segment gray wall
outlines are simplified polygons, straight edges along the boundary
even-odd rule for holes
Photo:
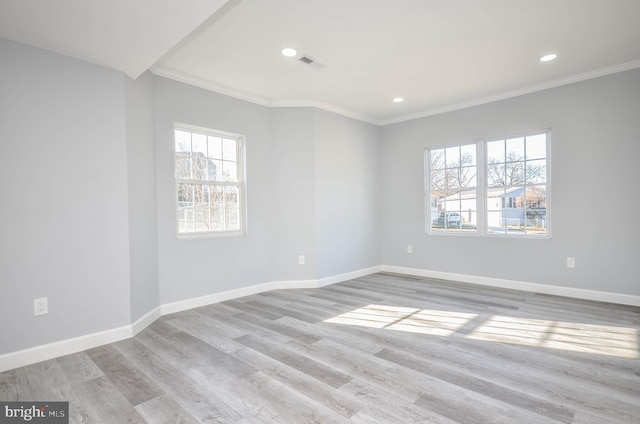
[[[272,177],[272,185],[269,190],[270,208],[272,209],[271,226],[273,239],[270,254],[275,281],[305,280],[317,278],[317,264],[315,222],[316,210],[315,187],[315,141],[314,108],[276,108],[271,111],[273,133],[271,154],[269,158],[269,173]],[[305,264],[301,266],[298,262],[298,255],[305,255]]]
[[[157,236],[157,210],[155,152],[153,74],[146,73],[134,81],[125,77],[125,97],[128,183],[129,226],[131,317],[135,321],[159,305]]]
[[[320,110],[315,110],[315,177],[317,266],[319,278],[324,278],[381,264],[379,236],[380,215],[378,207],[380,199],[381,169],[378,127]]]
[[[271,117],[269,108],[256,105],[162,78],[156,78],[156,138],[158,201],[158,229],[160,302],[164,304],[254,285],[271,281],[272,273],[270,258],[272,247],[273,203],[271,197],[274,164],[271,159]],[[174,168],[174,133],[173,126],[175,122],[199,126],[239,134],[246,135],[246,152],[248,219],[248,233],[243,236],[207,238],[177,239],[176,223]]]
[[[379,128],[311,108],[267,108],[148,74],[133,82],[117,72],[0,39],[1,137],[0,195],[5,201],[0,222],[1,239],[0,280],[2,287],[0,354],[131,324],[160,305],[274,281],[313,280],[376,265],[380,260],[376,230],[380,213],[369,204],[377,201]],[[189,239],[176,238],[173,123],[178,122],[246,135],[248,230],[245,236]],[[49,297],[49,315],[33,317],[33,298]],[[306,265],[298,265],[298,255],[306,255]]]
[[[640,260],[640,240],[638,184],[640,180],[640,70],[634,70],[467,109],[383,127],[383,230],[382,234],[383,262],[390,265],[571,287],[635,295],[640,295]],[[424,151],[426,147],[458,143],[537,130],[551,128],[551,165],[552,239],[538,240],[478,237],[451,237],[425,234],[424,201]],[[576,257],[576,269],[566,269],[567,256]],[[406,254],[406,244],[413,244],[414,254]]]
[[[125,325],[130,323],[129,250],[129,232],[127,190],[127,148],[125,140],[124,76],[117,72],[4,40],[0,40],[0,185],[0,250],[0,354]],[[33,317],[33,298],[49,297],[49,315]]]
[[[376,228],[379,222],[379,211],[370,205],[377,202],[379,179],[379,129],[372,125],[311,108],[269,108],[256,105],[162,78],[155,78],[156,141],[158,198],[158,227],[160,303],[163,304],[273,281],[314,280],[377,265],[381,262]],[[177,122],[246,135],[248,230],[246,236],[185,239],[176,237],[176,226],[173,169],[174,152],[173,126]],[[305,265],[298,264],[298,255],[305,255]]]

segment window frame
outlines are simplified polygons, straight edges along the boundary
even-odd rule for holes
[[[425,234],[430,235],[440,236],[493,237],[502,238],[550,239],[552,231],[551,161],[551,128],[541,130],[512,134],[507,136],[479,139],[474,141],[428,147],[424,149],[425,189]],[[525,183],[519,185],[525,187],[544,185],[545,193],[545,219],[546,233],[542,234],[511,232],[489,232],[489,211],[487,203],[488,192],[493,188],[488,185],[489,166],[487,149],[489,143],[496,141],[530,137],[545,134],[545,176],[544,183]],[[477,178],[476,189],[476,231],[433,231],[433,221],[437,216],[433,216],[432,199],[431,200],[432,186],[431,152],[435,150],[466,146],[474,143],[476,147],[476,172]],[[522,160],[526,169],[527,159],[524,155]],[[500,187],[510,187],[505,185]],[[442,211],[437,211],[438,215]]]
[[[175,122],[173,126],[173,167],[176,235],[178,239],[205,238],[214,238],[245,235],[247,231],[246,212],[246,193],[245,136],[239,134]],[[232,229],[180,232],[180,207],[179,188],[181,184],[197,184],[214,187],[236,187],[237,191],[238,213],[238,229]],[[234,140],[236,149],[236,181],[178,178],[178,152],[176,148],[176,131],[181,131],[196,134]]]

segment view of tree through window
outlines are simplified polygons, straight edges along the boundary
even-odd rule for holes
[[[480,227],[487,234],[532,235],[548,235],[548,203],[547,199],[548,171],[548,131],[531,134],[427,150],[428,231],[436,233],[476,233]]]
[[[241,146],[240,137],[206,130],[194,130],[187,127],[175,127],[175,168],[178,230],[178,234],[222,232],[237,232],[242,230],[242,197]]]

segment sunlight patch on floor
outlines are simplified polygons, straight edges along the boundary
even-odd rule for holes
[[[607,355],[629,358],[639,358],[638,345],[638,331],[634,328],[566,322],[501,316],[494,316],[481,324],[467,337],[471,339],[541,347],[587,353]]]
[[[465,329],[466,338],[476,340],[547,348],[594,354],[615,356],[625,358],[640,358],[638,329],[633,328],[603,325],[501,316],[492,316],[473,327]],[[478,314],[449,311],[422,309],[385,305],[371,304],[328,319],[323,322],[329,323],[399,331],[446,337],[452,335],[476,318]]]
[[[394,330],[440,336],[448,336],[454,333],[465,324],[477,316],[476,314],[434,310],[420,309],[383,305],[376,305],[372,304],[337,316],[324,321],[330,323]]]

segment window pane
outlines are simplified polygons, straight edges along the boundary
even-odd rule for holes
[[[195,227],[194,222],[194,212],[192,208],[180,208],[178,211],[178,215],[179,231],[184,233],[189,232],[193,232]]]
[[[445,181],[446,179],[444,170],[436,170],[431,172],[431,189],[433,190],[437,190],[446,188]]]
[[[506,140],[506,155],[507,161],[516,161],[523,160],[525,155],[524,150],[524,138],[522,137],[515,138]]]
[[[430,167],[432,170],[439,169],[444,169],[445,165],[444,156],[444,149],[435,149],[437,150],[432,150],[430,154]]]
[[[217,181],[223,181],[223,168],[222,161],[220,160],[211,160],[212,166],[214,173],[215,177],[213,178]]]
[[[459,192],[456,192],[456,193],[449,195],[445,198],[444,210],[450,212],[454,212],[452,211],[458,212],[460,209],[460,201],[461,201]]]
[[[526,155],[527,159],[535,159],[546,158],[546,133],[526,137]]]
[[[460,187],[459,180],[459,170],[458,168],[454,168],[452,169],[447,169],[446,172],[446,183],[447,188],[452,189],[456,189]]]
[[[499,141],[494,141],[487,143],[487,162],[490,164],[498,162],[505,162],[505,144],[504,140],[497,140]]]
[[[202,177],[205,180],[212,181],[217,179],[218,164],[214,160],[207,158],[206,161],[206,175]]]
[[[189,184],[178,184],[178,192],[177,194],[178,198],[178,202],[184,206],[192,206],[194,197],[193,192],[193,185]]]
[[[505,168],[505,185],[509,186],[520,185],[525,183],[525,161],[519,161],[517,162],[510,162],[506,163]]]
[[[212,186],[213,199],[213,203],[210,209],[211,229],[217,231],[234,231],[240,229],[240,219],[239,192],[237,187],[229,186]]]
[[[454,147],[450,147],[445,149],[446,161],[446,167],[448,168],[452,167],[456,167],[460,165],[460,148],[461,147],[458,146]]]
[[[183,131],[177,130],[175,132],[175,152],[191,152],[191,133]]]
[[[208,169],[207,164],[208,160],[204,154],[200,153],[195,154],[192,160],[193,166],[193,179],[203,180],[207,179],[208,175]]]
[[[534,217],[527,219],[526,230],[526,234],[537,235],[541,235],[543,236],[548,234],[548,230],[546,224],[546,219],[543,217]]]
[[[463,166],[476,165],[476,144],[467,145],[461,146],[461,165]]]
[[[193,167],[191,154],[187,152],[176,152],[175,162],[175,177],[179,179],[192,179],[192,169]]]
[[[444,211],[447,194],[447,192],[443,191],[432,191],[431,194],[431,216],[432,220],[436,218],[438,212]]]
[[[476,189],[471,190],[465,190],[460,193],[459,213],[460,219],[460,227],[464,230],[476,230],[477,226],[477,206]]]
[[[215,159],[222,159],[222,140],[220,137],[208,136],[208,157]]]
[[[521,217],[504,217],[507,234],[520,235],[525,235],[525,220]]]
[[[431,229],[435,231],[452,231],[459,232],[461,228],[461,221],[459,212],[452,212],[444,211],[438,213],[434,216],[432,220]]]
[[[235,162],[230,162],[224,161],[222,162],[223,168],[223,176],[222,180],[224,181],[228,181],[233,182],[238,181],[237,174],[237,167]]]
[[[462,167],[460,170],[460,184],[459,184],[461,188],[469,188],[477,186],[477,177],[476,166],[470,167]]]
[[[192,133],[192,149],[194,156],[201,157],[207,157],[207,136],[202,134]]]
[[[526,188],[526,202],[527,208],[532,209],[546,209],[546,188],[543,184],[542,186],[532,186]]]
[[[526,231],[528,234],[539,235],[547,235],[547,230],[546,190],[546,186],[533,186],[531,187],[527,187],[526,196],[527,205],[526,214]]]
[[[489,187],[500,186],[505,185],[506,179],[505,172],[506,168],[504,164],[489,164],[487,168],[487,183]]]
[[[195,225],[195,231],[202,232],[212,231],[212,228],[210,220],[210,208],[208,204],[201,203],[195,206],[194,212],[195,220],[194,227]]]
[[[236,140],[228,139],[223,139],[223,159],[225,160],[232,161],[236,161],[236,148],[237,150]]]
[[[487,214],[487,229],[488,233],[494,234],[499,233],[505,233],[506,229],[503,221],[501,216],[501,212],[489,211]]]
[[[502,209],[503,205],[503,200],[506,196],[505,189],[492,189],[487,192],[486,205],[487,210],[493,211]]]
[[[526,161],[526,183],[542,183],[546,182],[546,160],[542,159],[543,160]]]
[[[239,212],[239,193],[237,187],[228,186],[224,188],[225,194],[225,228],[227,231],[236,230],[240,229]]]
[[[461,231],[466,232],[475,232],[477,229],[477,223],[478,215],[477,211],[468,210],[466,211],[462,211],[461,214],[462,220]]]

